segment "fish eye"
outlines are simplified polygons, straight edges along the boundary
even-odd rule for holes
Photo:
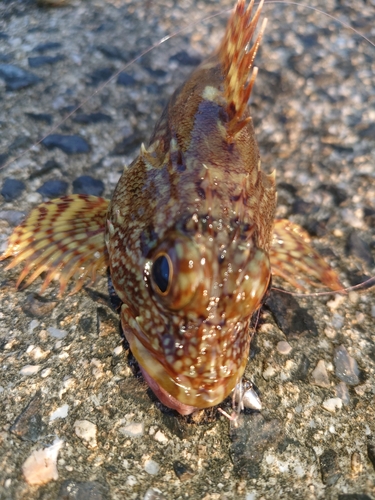
[[[163,253],[157,255],[152,265],[151,276],[155,291],[161,295],[167,295],[169,291],[171,284],[173,276],[173,266],[172,262],[170,258],[167,253]]]

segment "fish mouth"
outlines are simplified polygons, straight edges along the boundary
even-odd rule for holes
[[[247,363],[250,344],[250,336],[246,335],[241,341],[241,360],[235,360],[225,376],[221,377],[216,377],[209,381],[198,377],[190,377],[182,373],[176,374],[160,356],[160,352],[155,354],[149,344],[143,345],[144,335],[135,319],[129,319],[127,307],[123,304],[121,313],[124,333],[129,344],[130,348],[140,367],[145,380],[154,393],[164,405],[177,411],[183,415],[188,415],[196,411],[218,405],[230,394],[242,376]]]

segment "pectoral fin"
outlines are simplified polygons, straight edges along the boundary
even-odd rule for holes
[[[310,240],[308,234],[299,226],[285,219],[275,220],[273,239],[270,251],[270,257],[272,274],[283,278],[298,289],[306,289],[306,284],[317,286],[325,285],[333,290],[339,290],[343,288],[336,273],[313,248],[310,244]]]
[[[13,259],[6,269],[11,269],[23,261],[24,267],[17,282],[17,287],[26,279],[24,286],[29,286],[42,272],[47,272],[42,287],[42,293],[53,279],[59,278],[60,286],[60,297],[65,290],[68,282],[72,277],[77,282],[72,293],[79,290],[87,280],[94,281],[97,273],[105,271],[108,266],[108,256],[104,238],[105,225],[108,200],[90,195],[70,195],[41,204],[32,210],[23,223],[16,228],[9,239],[8,248],[0,258],[0,261],[12,256]]]

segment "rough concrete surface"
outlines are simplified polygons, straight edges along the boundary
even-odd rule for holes
[[[160,407],[135,372],[120,334],[118,315],[108,307],[106,279],[99,280],[95,286],[59,300],[56,287],[51,285],[41,300],[37,294],[41,281],[22,291],[15,291],[17,270],[5,271],[6,262],[0,265],[0,499],[301,499],[375,499],[375,313],[374,290],[343,295],[301,298],[274,292],[261,315],[246,374],[256,384],[263,406],[261,413],[244,413],[236,427],[214,409],[185,419]],[[60,149],[37,145],[1,170],[0,241],[2,251],[13,226],[52,189],[73,191],[73,181],[84,174],[104,182],[104,196],[110,196],[124,165],[130,162],[142,141],[146,140],[169,95],[196,63],[214,48],[222,36],[227,14],[200,23],[201,18],[232,6],[233,1],[176,1],[76,0],[63,7],[48,8],[33,1],[6,0],[0,3],[0,155],[2,164],[19,155],[61,121],[68,111],[91,95],[110,74],[168,34],[191,23],[197,23],[181,35],[166,42],[123,71],[124,75],[96,93],[53,133],[82,138],[72,146],[84,146],[82,154],[69,154]],[[279,214],[304,226],[323,255],[339,273],[344,285],[355,284],[374,274],[375,194],[375,48],[351,31],[312,9],[277,4],[265,7],[269,23],[257,61],[260,69],[251,106],[265,170],[276,168],[279,187]],[[375,41],[375,1],[333,1],[312,2]],[[49,467],[44,483],[28,468],[40,460]],[[5,178],[24,182],[4,185]],[[230,413],[230,401],[222,406]]]

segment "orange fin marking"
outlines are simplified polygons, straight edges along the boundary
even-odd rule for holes
[[[252,12],[255,0],[251,0],[247,8],[245,6],[245,0],[239,0],[229,21],[222,44],[219,48],[219,56],[225,77],[224,88],[224,96],[228,104],[227,111],[229,118],[229,122],[227,128],[227,139],[231,142],[236,134],[242,129],[251,118],[246,115],[247,105],[256,77],[258,69],[253,65],[267,21],[267,19],[263,20],[259,33],[254,43],[249,47],[257,25],[261,12],[264,0],[261,1],[253,17]]]
[[[270,251],[270,258],[272,271],[273,275],[281,277],[292,285],[303,290],[307,288],[304,283],[316,286],[323,284],[333,290],[341,290],[343,287],[336,273],[311,246],[308,235],[301,227],[286,220],[275,220],[273,239]],[[297,278],[301,277],[301,281]]]
[[[108,266],[108,256],[104,238],[106,215],[109,202],[105,199],[87,195],[70,195],[44,203],[33,209],[23,223],[17,227],[9,238],[8,247],[0,259],[14,257],[6,269],[10,269],[21,263],[25,264],[17,282],[17,287],[30,275],[24,283],[25,287],[32,283],[41,273],[48,271],[42,286],[42,293],[54,278],[59,278],[60,284],[59,296],[63,294],[70,279],[74,278],[77,282],[72,292],[78,291],[84,285],[87,280],[94,281],[98,272],[104,272]]]

